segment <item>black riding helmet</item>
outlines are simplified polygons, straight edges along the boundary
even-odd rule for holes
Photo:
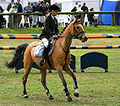
[[[54,4],[50,6],[49,11],[50,13],[53,9],[54,11],[57,10],[60,12],[61,10],[59,6],[58,8],[58,6]]]

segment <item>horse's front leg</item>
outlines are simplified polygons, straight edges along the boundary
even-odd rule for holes
[[[74,87],[75,91],[74,95],[75,97],[79,97],[78,87],[76,77],[72,71],[71,70],[69,65],[66,65],[64,69],[65,72],[66,70],[66,73],[70,75],[73,79],[74,83]]]
[[[54,98],[49,91],[49,90],[46,85],[46,70],[41,70],[41,82],[46,91],[46,93],[50,100],[53,100]]]
[[[57,67],[57,71],[59,75],[59,76],[62,81],[64,88],[65,88],[64,91],[67,97],[67,101],[70,102],[72,101],[72,99],[68,90],[66,81],[65,81],[62,71],[62,67],[58,68]]]

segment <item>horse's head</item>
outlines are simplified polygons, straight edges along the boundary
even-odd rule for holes
[[[73,21],[73,28],[72,33],[73,31],[72,35],[76,38],[77,38],[83,42],[87,41],[88,38],[87,35],[86,35],[82,25],[80,23],[80,19],[75,19],[77,20]]]

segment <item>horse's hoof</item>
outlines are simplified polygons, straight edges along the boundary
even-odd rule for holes
[[[24,98],[28,98],[28,94],[27,96],[25,93]]]
[[[75,97],[79,97],[79,93],[76,93],[75,91],[74,95]]]
[[[68,97],[67,100],[68,102],[72,102],[73,101],[71,97]]]
[[[52,100],[55,98],[51,95],[50,97],[49,95],[49,99]]]

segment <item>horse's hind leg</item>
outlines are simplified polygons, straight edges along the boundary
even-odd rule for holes
[[[54,98],[49,91],[49,90],[46,85],[46,70],[41,70],[41,82],[46,91],[46,93],[49,98],[49,99],[53,100]]]
[[[26,90],[26,84],[28,76],[30,72],[31,68],[33,64],[32,59],[30,57],[26,59],[24,59],[24,70],[25,68],[23,79],[22,79],[24,88],[23,95],[24,93],[24,98],[28,98],[28,96]]]
[[[74,87],[75,91],[74,95],[75,97],[79,97],[78,87],[76,77],[72,71],[71,70],[69,66],[70,65],[67,65],[64,67],[64,71],[66,71],[66,73],[70,75],[73,79],[74,83]]]
[[[25,69],[24,75],[22,81],[23,79],[24,92],[23,90],[24,98],[28,98],[28,96],[26,90],[26,86],[27,78],[31,69]]]

